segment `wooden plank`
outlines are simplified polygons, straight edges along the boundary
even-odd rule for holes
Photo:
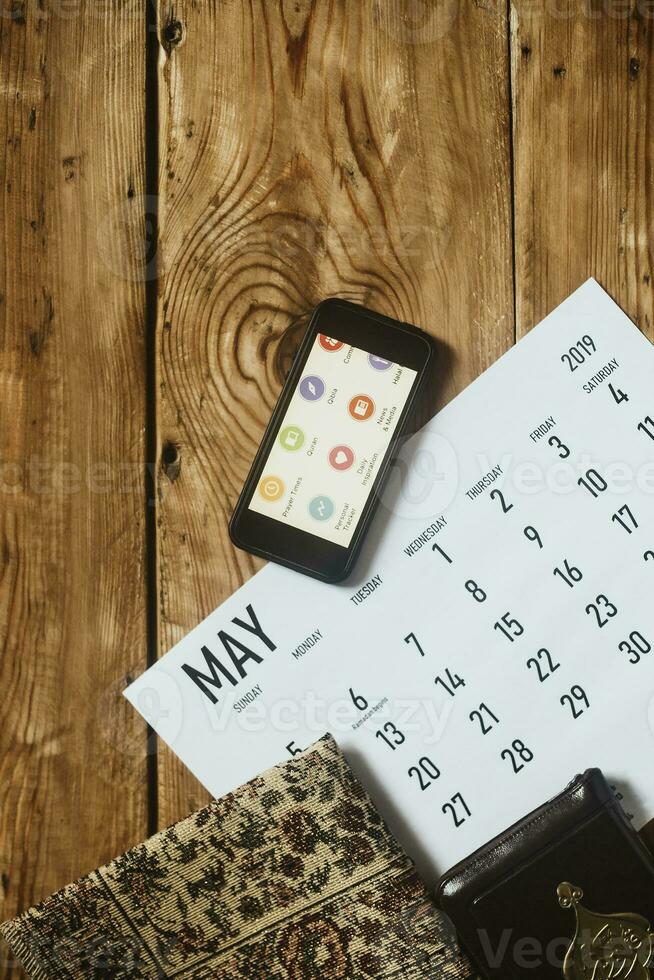
[[[592,274],[653,340],[654,324],[651,241],[654,201],[651,191],[654,153],[650,129],[654,100],[654,24],[650,5],[639,3],[611,3],[592,5],[575,0],[565,4],[534,4],[532,0],[513,0],[511,32],[513,106],[515,150],[515,234],[517,321],[519,334],[529,329]]]
[[[3,86],[0,107],[4,249],[0,269],[0,639],[0,781],[4,796],[0,812],[1,918],[9,917],[143,838],[147,830],[145,730],[120,694],[127,672],[145,669],[144,514],[144,290],[142,281],[144,100],[144,1],[140,3],[53,5],[17,2],[3,5],[0,28]]]
[[[162,654],[254,572],[257,562],[230,546],[226,524],[309,312],[324,297],[337,294],[423,326],[451,348],[444,358],[437,400],[442,404],[500,355],[513,342],[513,318],[507,14],[504,2],[416,5],[410,1],[236,0],[205,4],[184,0],[159,5],[166,58],[161,70],[162,290],[159,330],[159,419],[162,459],[159,487],[160,648]],[[165,749],[159,761],[160,824],[167,824],[204,799],[195,782]]]
[[[649,5],[612,3],[592,7],[577,0],[561,5],[535,5],[529,0],[512,0],[511,47],[514,149],[516,308],[518,336],[526,332],[591,274],[598,280],[651,340],[654,336],[651,240],[653,202],[651,190],[654,153],[650,130],[654,101],[654,23]],[[643,832],[644,839],[654,850],[654,820]]]

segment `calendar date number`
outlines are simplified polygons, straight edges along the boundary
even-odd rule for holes
[[[424,792],[430,788],[436,780],[440,778],[441,772],[429,757],[424,756],[419,759],[417,764],[408,769],[409,778],[413,778],[417,779],[420,790]]]

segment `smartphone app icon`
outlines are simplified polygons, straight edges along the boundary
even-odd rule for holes
[[[348,410],[351,417],[358,421],[364,421],[370,419],[375,411],[375,405],[373,399],[364,394],[360,394],[351,399],[348,406]]]
[[[325,385],[322,379],[316,375],[307,375],[301,381],[299,385],[299,393],[306,401],[318,401],[324,395],[325,389]]]
[[[343,342],[338,341],[325,335],[321,334],[319,336],[319,344],[326,352],[335,352],[339,350],[344,346]]]
[[[304,442],[304,433],[299,427],[291,425],[284,428],[281,432],[279,437],[279,441],[283,448],[290,451],[296,451],[300,449]]]
[[[322,521],[326,521],[333,515],[334,509],[334,503],[328,496],[320,495],[315,497],[310,501],[308,509],[310,514],[315,520]]]
[[[355,455],[352,449],[346,445],[338,445],[331,450],[328,457],[330,465],[335,469],[339,471],[343,471],[348,469],[354,464]]]
[[[284,492],[284,483],[279,477],[272,475],[268,475],[263,477],[259,484],[259,494],[265,501],[273,502],[281,498]]]
[[[368,354],[368,361],[371,367],[379,371],[385,371],[393,366],[393,362],[373,354]]]

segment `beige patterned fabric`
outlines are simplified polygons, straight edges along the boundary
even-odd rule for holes
[[[365,978],[437,978],[441,980],[466,980],[474,975],[410,863],[386,827],[329,735],[300,756],[276,767],[154,837],[0,927],[3,934],[32,977],[47,980],[63,978],[254,978],[258,980],[361,980]]]

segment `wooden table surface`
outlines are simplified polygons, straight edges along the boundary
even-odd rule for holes
[[[654,4],[640,0],[166,0],[47,0],[0,0],[1,130],[3,245],[0,273],[0,895],[0,918],[8,917],[205,802],[206,793],[165,746],[153,742],[120,690],[171,646],[255,571],[258,563],[229,544],[227,520],[309,312],[324,296],[339,295],[424,327],[450,347],[437,398],[444,404],[591,274],[596,277],[649,337],[654,337],[650,234],[654,212]],[[0,976],[18,975],[5,957]]]

